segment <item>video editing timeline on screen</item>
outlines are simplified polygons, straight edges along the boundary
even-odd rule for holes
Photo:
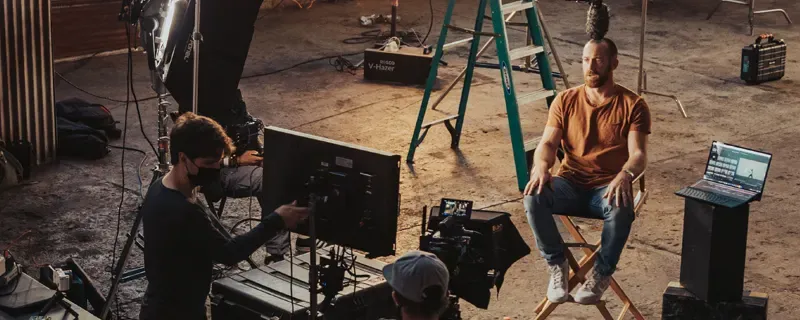
[[[724,182],[750,190],[760,192],[763,186],[770,160],[768,155],[761,154],[753,151],[715,142],[712,148],[706,172],[706,177],[722,182]]]

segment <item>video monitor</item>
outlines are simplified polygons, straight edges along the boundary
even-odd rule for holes
[[[442,208],[440,215],[443,219],[451,216],[455,219],[463,223],[470,221],[472,210],[473,202],[466,200],[460,200],[443,198],[441,199],[440,208]]]
[[[263,192],[263,205],[265,209],[272,210],[296,200],[302,206],[308,206],[309,197],[312,193],[319,197],[316,207],[316,231],[318,239],[365,252],[371,257],[394,255],[400,202],[399,187],[401,156],[385,152],[277,127],[268,127],[264,129]],[[309,235],[308,220],[293,231],[300,234]]]

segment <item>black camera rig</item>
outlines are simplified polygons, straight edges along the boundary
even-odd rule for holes
[[[450,274],[448,290],[450,305],[440,319],[453,320],[460,319],[459,298],[481,309],[487,309],[490,301],[491,289],[495,288],[499,291],[504,281],[506,271],[517,261],[530,253],[530,249],[513,224],[508,213],[484,210],[472,210],[472,201],[448,199],[444,198],[439,206],[435,206],[428,212],[427,207],[423,208],[422,225],[422,233],[420,237],[420,250],[433,253],[444,262]]]

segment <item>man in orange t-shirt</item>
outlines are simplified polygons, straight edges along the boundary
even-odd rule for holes
[[[578,290],[574,298],[576,302],[586,304],[597,303],[607,288],[629,234],[634,217],[631,181],[645,170],[647,159],[646,152],[647,136],[650,132],[651,122],[648,105],[637,94],[614,82],[613,72],[618,65],[617,48],[611,39],[590,40],[583,49],[583,68],[585,84],[559,93],[551,105],[547,122],[541,141],[535,152],[531,179],[524,191],[524,203],[528,220],[534,232],[538,249],[548,263],[551,276],[547,294],[550,301],[557,303],[565,302],[569,295],[567,282],[569,272],[564,253],[565,248],[552,215],[557,214],[600,218],[605,220],[601,237],[601,248],[594,268],[584,284]],[[556,160],[556,152],[559,147],[563,149],[565,157],[556,176],[551,176],[550,171]]]

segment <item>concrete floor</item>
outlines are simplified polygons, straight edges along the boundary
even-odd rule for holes
[[[704,18],[716,1],[675,0],[650,2],[645,64],[651,90],[679,95],[690,116],[684,119],[670,99],[647,95],[653,119],[647,182],[652,194],[634,228],[615,277],[647,318],[661,317],[661,296],[668,283],[679,279],[683,201],[672,193],[701,177],[708,146],[713,139],[763,149],[775,154],[763,200],[751,206],[745,289],[769,293],[771,319],[797,319],[800,307],[799,271],[791,248],[800,246],[797,212],[800,169],[793,165],[800,157],[800,143],[795,139],[800,121],[795,116],[800,96],[798,54],[793,48],[800,40],[800,32],[786,24],[779,15],[757,16],[756,33],[774,33],[789,44],[788,68],[784,80],[748,87],[738,79],[741,48],[755,39],[747,34],[747,9],[726,3],[709,22]],[[6,244],[23,235],[15,244],[15,254],[29,266],[78,257],[106,291],[108,287],[110,254],[118,226],[122,231],[121,242],[130,226],[140,194],[136,171],[142,156],[133,152],[125,154],[125,194],[120,224],[116,221],[122,183],[120,150],[114,150],[107,158],[91,162],[62,159],[57,164],[38,170],[29,184],[0,194],[0,243]],[[411,86],[394,86],[363,81],[361,71],[356,75],[337,72],[325,60],[267,76],[245,78],[240,85],[251,113],[273,125],[406,155],[424,88]],[[508,212],[530,247],[536,247],[525,217],[516,184],[498,70],[479,70],[476,74],[459,153],[449,149],[449,137],[443,128],[434,128],[417,153],[414,173],[404,165],[401,178],[402,205],[398,237],[398,255],[417,246],[419,210],[443,197],[475,199],[475,206]],[[310,11],[291,7],[261,13],[243,76],[275,70],[321,56],[362,50],[365,45],[346,45],[340,41],[368,30],[357,25],[359,15],[389,12],[385,1],[318,3]],[[500,295],[494,295],[488,311],[465,306],[465,319],[529,319],[546,289],[547,275],[544,262],[535,251],[511,267]],[[566,1],[542,1],[540,5],[573,86],[581,81],[580,58],[584,37],[585,5]],[[85,90],[103,96],[125,100],[125,56],[112,56],[56,65],[57,71]],[[610,0],[613,17],[609,37],[615,40],[621,51],[617,82],[635,90],[638,64],[640,3],[633,0]],[[148,150],[133,106],[126,115],[125,104],[93,98],[57,80],[56,99],[79,97],[109,105],[117,119],[127,123],[127,146]],[[429,15],[427,1],[407,0],[400,5],[401,28],[427,32]],[[539,136],[547,116],[543,102],[521,110],[526,137]],[[146,283],[141,280],[123,286],[120,299],[123,314],[134,318]],[[152,96],[143,55],[135,54],[133,77],[138,98]],[[600,317],[594,308],[564,304],[553,313],[551,319],[594,319]],[[467,51],[463,48],[445,56],[451,66],[439,69],[442,82],[453,79],[463,66]],[[156,101],[140,102],[142,126],[151,140],[155,139]],[[230,224],[256,210],[246,199],[230,204],[224,223]],[[800,3],[788,0],[766,0],[757,2],[758,9],[783,8],[800,20]],[[460,4],[455,11],[455,25],[470,26],[474,21],[475,4]],[[447,1],[433,0],[435,23],[429,43],[435,43]],[[540,85],[537,75],[514,75],[521,92]],[[458,94],[452,94],[428,119],[456,110]],[[601,226],[593,221],[580,221],[590,238],[597,238]],[[153,157],[150,153],[141,172],[143,181],[149,181]],[[608,292],[605,297],[612,312],[621,310],[619,300]],[[524,42],[524,33],[511,31],[512,41]],[[135,252],[131,265],[141,265],[141,253]],[[311,22],[326,28],[308,28]],[[483,59],[492,58],[493,48]]]

